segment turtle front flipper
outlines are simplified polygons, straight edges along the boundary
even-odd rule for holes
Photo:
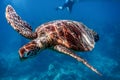
[[[6,8],[6,18],[9,24],[19,33],[23,36],[29,39],[35,39],[37,36],[37,34],[33,32],[32,33],[32,29],[30,25],[26,22],[22,20],[20,16],[19,16],[11,5],[8,5]]]
[[[58,45],[54,46],[54,49],[60,52],[68,55],[72,57],[78,61],[81,62],[93,71],[99,75],[100,75],[102,74],[98,72],[94,67],[89,64],[88,63],[88,62],[75,54],[67,48],[61,45]]]

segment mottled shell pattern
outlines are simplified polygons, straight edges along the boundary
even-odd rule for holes
[[[53,45],[60,44],[67,47],[68,48],[75,50],[82,51],[89,51],[93,49],[95,44],[95,38],[94,38],[97,33],[96,33],[92,30],[88,28],[84,25],[81,23],[76,21],[66,20],[55,20],[57,21],[53,21],[43,24],[36,29],[35,32],[37,33],[38,37],[38,38],[42,36],[42,35],[44,36],[46,35],[50,40],[51,38],[53,43],[50,43],[50,45]]]

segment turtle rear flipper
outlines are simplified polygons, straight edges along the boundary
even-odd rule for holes
[[[22,20],[20,16],[19,16],[11,5],[8,5],[6,8],[6,18],[9,24],[19,33],[23,36],[29,39],[35,39],[37,36],[37,34],[33,32],[32,33],[32,29],[30,25],[26,22]]]

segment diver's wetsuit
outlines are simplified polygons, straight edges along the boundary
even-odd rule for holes
[[[70,13],[72,10],[73,4],[76,2],[73,0],[66,0],[66,2],[62,5],[64,6],[60,6],[55,9],[58,10],[63,10],[63,9],[67,8]]]

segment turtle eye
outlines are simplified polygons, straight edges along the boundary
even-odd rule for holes
[[[27,52],[24,54],[24,57],[31,57],[33,55],[33,51],[31,50]]]
[[[28,50],[24,52],[23,58],[27,58],[34,57],[36,54],[37,56],[38,50],[36,49],[31,49],[33,50]]]
[[[20,57],[23,58],[27,58],[32,55],[32,51],[31,50],[27,50],[23,48],[19,50],[21,51],[18,53],[20,53]],[[25,51],[22,51],[23,50]]]
[[[31,57],[35,56],[38,52],[35,48],[34,50],[31,50],[26,53],[24,57]]]

